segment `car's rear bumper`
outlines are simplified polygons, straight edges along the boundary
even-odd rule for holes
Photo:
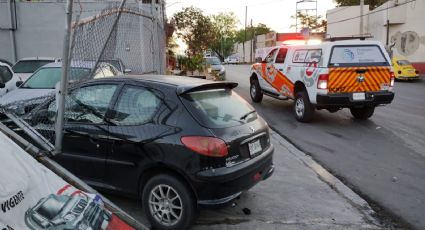
[[[343,93],[323,95],[317,95],[316,102],[317,100],[317,107],[321,108],[334,107],[345,107],[368,106],[375,106],[383,104],[387,104],[391,103],[394,98],[394,92],[365,92],[365,100],[357,101],[353,100],[353,93]]]
[[[396,76],[396,79],[399,80],[415,80],[419,79],[419,75],[415,75],[417,76]]]
[[[227,203],[234,199],[241,194],[241,192],[249,189],[262,180],[266,179],[272,175],[274,171],[273,158],[274,147],[271,144],[270,147],[261,154],[252,159],[231,167],[226,167],[202,171],[197,173],[195,177],[194,186],[197,190],[198,204],[202,206],[209,206],[223,204]]]

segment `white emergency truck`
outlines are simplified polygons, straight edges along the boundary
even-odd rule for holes
[[[330,112],[335,112],[343,108],[349,108],[353,116],[357,119],[367,119],[372,116],[377,106],[391,103],[394,97],[393,87],[394,81],[393,69],[390,64],[390,59],[383,46],[378,41],[350,40],[344,41],[330,41],[315,45],[286,45],[269,48],[268,54],[252,66],[250,76],[250,95],[253,101],[258,103],[262,101],[263,94],[283,100],[294,99],[294,113],[297,120],[303,122],[308,122],[313,118],[315,109],[326,109]]]

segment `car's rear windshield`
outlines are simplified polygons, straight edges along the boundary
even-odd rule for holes
[[[396,62],[399,63],[397,64],[402,66],[405,65],[411,65],[411,63],[407,60],[400,60]]]
[[[203,126],[209,128],[225,128],[240,125],[257,118],[254,108],[237,94],[237,93],[230,89],[213,89],[215,90],[198,91],[183,95],[182,100],[188,109],[199,123]]]
[[[47,64],[54,62],[53,60],[25,60],[21,61],[18,61],[12,68],[15,73],[32,73],[36,71],[39,68]]]
[[[62,71],[61,67],[53,67],[49,68],[41,68],[28,79],[21,87],[22,88],[45,89],[54,89],[56,84],[60,81],[62,75]],[[92,69],[86,68],[77,68],[73,67],[70,71],[69,79],[72,80],[80,79],[89,75],[91,70]]]
[[[219,59],[217,58],[207,58],[205,59],[208,64],[213,65],[220,65],[221,63]]]
[[[343,67],[366,66],[390,66],[382,51],[380,47],[376,45],[336,45],[338,46],[333,46],[329,63],[329,67]]]

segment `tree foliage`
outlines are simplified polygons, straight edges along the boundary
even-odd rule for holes
[[[306,28],[310,28],[312,32],[325,32],[327,28],[327,21],[320,16],[317,17],[312,15],[305,14],[299,11],[298,13],[297,11],[297,18],[299,23],[298,25],[298,29]],[[296,19],[296,17],[295,16],[291,16],[291,18]],[[291,27],[295,27],[295,25],[291,25]]]
[[[240,29],[238,32],[237,30],[235,41],[240,43],[251,40],[256,36],[269,33],[273,31],[272,30],[264,24],[260,23],[254,26],[250,26],[246,28],[246,40],[245,37],[245,29]]]
[[[335,1],[337,4],[337,6],[351,6],[358,5],[360,4],[360,0],[335,0]],[[388,1],[386,0],[365,0],[365,5],[369,5],[370,10],[372,10],[386,2]]]
[[[208,49],[210,44],[216,39],[214,33],[212,29],[213,25],[210,18],[203,15],[202,11],[200,9],[192,7],[187,7],[176,13],[173,17],[175,21],[176,29],[176,35],[184,41],[188,45],[187,54],[189,56],[193,56],[201,54]]]
[[[231,13],[219,13],[215,15],[211,15],[210,18],[212,22],[213,26],[213,33],[215,34],[214,38],[214,42],[211,43],[209,48],[215,52],[223,59],[230,54],[232,50],[237,29],[237,25],[239,21],[234,13],[230,12]]]

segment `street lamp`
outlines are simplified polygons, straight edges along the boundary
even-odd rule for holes
[[[296,27],[296,32],[298,32],[298,13],[302,11],[315,11],[316,16],[316,20],[318,18],[317,9],[317,0],[301,0],[296,2],[296,12],[295,16],[296,20],[296,24],[295,29]],[[298,6],[299,4],[303,4],[306,3],[315,3],[315,8],[299,8]]]

